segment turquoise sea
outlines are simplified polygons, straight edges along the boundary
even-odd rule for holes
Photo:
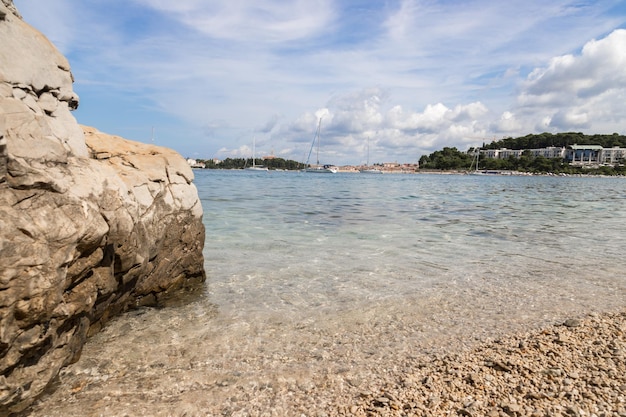
[[[306,320],[321,314],[333,315],[397,306],[421,306],[419,314],[427,314],[442,294],[458,309],[475,307],[481,311],[468,311],[460,316],[483,314],[486,321],[502,315],[533,316],[535,321],[570,306],[591,309],[623,304],[626,293],[625,262],[626,238],[626,178],[596,178],[531,176],[417,175],[406,174],[372,175],[346,173],[324,174],[195,170],[196,182],[203,207],[207,236],[204,254],[207,274],[208,301],[216,306],[219,316],[237,321],[276,317],[280,320]]]

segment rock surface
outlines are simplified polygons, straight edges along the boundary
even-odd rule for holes
[[[57,375],[60,369],[78,359],[85,340],[111,317],[133,305],[155,304],[161,293],[205,280],[202,252],[204,237],[201,206],[193,180],[193,173],[182,157],[169,149],[136,143],[101,133],[94,129],[80,126],[70,112],[78,106],[78,98],[72,89],[72,76],[68,62],[44,36],[22,21],[11,0],[1,0],[0,10],[0,416],[20,411],[29,405]]]

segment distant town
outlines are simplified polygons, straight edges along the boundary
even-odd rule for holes
[[[421,157],[418,163],[406,163],[390,162],[376,163],[370,166],[360,165],[336,166],[338,172],[419,173],[444,171],[496,173],[536,173],[626,175],[626,137],[616,133],[609,135],[585,135],[581,133],[543,133],[538,135],[529,135],[518,138],[508,138],[486,144],[479,148],[471,148],[466,151],[461,151],[453,147],[448,147]],[[272,155],[258,158],[253,162],[251,158],[229,158],[222,160],[186,159],[192,168],[216,169],[243,169],[252,165],[267,167],[268,170],[301,170],[308,167],[300,162],[278,158]]]
[[[395,162],[388,162],[386,163],[377,163],[371,166],[361,165],[349,165],[335,166],[339,172],[351,172],[358,173],[365,169],[372,169],[374,168],[387,173],[416,173],[419,169],[419,163],[409,163],[403,164]],[[252,164],[251,158],[245,159],[227,159],[223,160],[213,159],[209,161],[205,160],[188,158],[187,161],[192,168],[207,169],[244,169]],[[266,167],[270,170],[302,170],[308,166],[303,163],[290,160],[285,160],[272,156],[264,156],[255,160],[255,164]]]

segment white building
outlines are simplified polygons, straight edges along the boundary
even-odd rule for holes
[[[508,159],[509,157],[520,158],[523,152],[523,150],[515,150],[504,148],[500,150],[499,154],[499,158],[502,159]]]
[[[573,165],[612,165],[624,163],[626,160],[626,148],[612,147],[614,148],[603,148],[598,145],[573,145],[567,148],[563,147],[552,147],[533,149],[528,150],[533,157],[542,157],[552,159],[556,158],[563,159]],[[505,148],[493,149],[480,150],[481,158],[502,159],[507,159],[511,157],[519,159],[526,150],[513,150]],[[474,150],[470,153],[474,154]]]
[[[565,158],[570,164],[575,165],[600,165],[600,156],[603,150],[602,146],[598,145],[571,145],[567,150]]]
[[[531,149],[530,152],[532,156],[536,157],[541,156],[545,158],[565,158],[566,152],[566,147],[546,147],[548,148]]]
[[[600,157],[600,163],[606,165],[612,165],[624,163],[626,160],[626,148],[612,147],[614,148],[603,148]]]
[[[187,160],[186,160],[189,166],[193,168],[205,168],[205,164],[203,163],[201,163],[196,160],[191,158],[187,158]]]

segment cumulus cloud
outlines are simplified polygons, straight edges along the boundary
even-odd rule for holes
[[[275,137],[284,139],[291,138],[285,142],[301,143],[303,148],[314,135],[315,122],[323,115],[322,132],[324,139],[323,149],[326,155],[353,163],[363,163],[369,144],[372,163],[384,149],[385,156],[380,162],[406,159],[417,160],[422,154],[432,152],[436,146],[446,145],[467,147],[483,142],[486,134],[484,118],[490,113],[484,104],[477,102],[460,105],[450,108],[441,103],[429,105],[419,111],[392,104],[394,99],[384,90],[371,88],[333,96],[322,110],[315,113],[303,113],[291,124],[276,132]],[[302,140],[303,133],[307,140]],[[297,148],[288,145],[289,149]]]
[[[612,88],[626,88],[626,39],[626,30],[622,29],[613,32],[603,39],[590,41],[583,48],[579,55],[566,55],[553,58],[547,68],[538,68],[530,74],[524,87],[525,91],[521,98],[541,97],[545,94],[550,94],[556,91],[574,98],[582,99],[598,95]]]
[[[383,119],[380,109],[381,104],[385,98],[386,93],[378,88],[371,88],[355,92],[334,96],[329,100],[328,107],[332,109],[333,116],[331,125],[332,131],[343,136],[358,134],[378,129]]]
[[[492,131],[504,133],[516,132],[520,131],[522,125],[516,118],[516,117],[513,113],[509,111],[505,111],[496,122],[492,124],[491,129]]]
[[[557,111],[552,117],[550,123],[551,126],[562,128],[566,127],[568,131],[573,129],[577,130],[590,127],[590,123],[589,114],[584,111],[576,111],[576,109],[567,109],[562,111]]]
[[[434,132],[440,130],[444,121],[445,115],[449,110],[447,107],[440,103],[432,105],[427,105],[424,111],[420,113],[411,111],[406,111],[400,106],[394,106],[388,113],[388,117],[389,127],[402,131],[411,132]]]
[[[611,118],[606,109],[623,114],[623,99],[626,89],[626,30],[620,29],[612,32],[605,38],[588,42],[584,46],[579,54],[569,54],[553,58],[546,67],[538,68],[531,72],[522,86],[522,90],[518,98],[519,107],[528,113],[549,115],[551,127],[562,129],[579,128],[589,128],[593,126],[601,126]]]
[[[480,117],[486,114],[488,110],[481,102],[476,102],[465,105],[458,105],[451,109],[441,103],[427,105],[423,112],[417,112],[413,111],[407,112],[403,110],[401,106],[395,106],[387,113],[387,120],[389,127],[405,131],[424,132],[436,132],[444,130],[454,124],[461,122],[473,123]]]
[[[228,156],[245,154],[255,133],[258,148],[274,149],[278,155],[299,160],[308,151],[321,115],[325,151],[334,163],[353,163],[363,159],[369,139],[372,161],[411,160],[447,145],[464,149],[500,135],[523,135],[539,131],[584,130],[597,133],[623,131],[626,118],[625,30],[621,29],[626,13],[614,8],[614,0],[590,2],[530,0],[509,2],[476,0],[471,3],[415,0],[381,1],[296,0],[287,2],[276,0],[133,0],[126,2],[59,0],[51,10],[50,0],[14,0],[27,21],[34,21],[68,54],[82,103],[76,118],[109,132],[132,138],[127,132],[146,131],[156,124],[162,144],[183,153]],[[169,131],[157,125],[165,119],[172,125]]]

